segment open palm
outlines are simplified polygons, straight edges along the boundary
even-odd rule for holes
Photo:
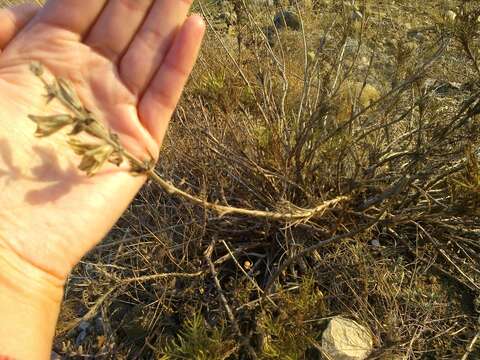
[[[0,250],[7,249],[30,264],[61,279],[65,278],[73,265],[95,244],[104,236],[121,214],[143,183],[143,178],[133,177],[124,171],[108,169],[90,179],[76,169],[77,159],[66,146],[61,134],[45,139],[34,138],[35,126],[27,118],[28,114],[43,115],[66,112],[57,104],[46,105],[44,85],[28,70],[31,61],[40,61],[54,76],[70,79],[84,105],[119,136],[123,145],[138,156],[158,153],[171,116],[196,58],[204,30],[203,21],[195,16],[184,21],[192,0],[50,0],[31,21],[26,21],[26,11],[16,13],[18,22],[0,26],[0,109],[0,243]],[[22,22],[26,23],[22,31],[14,36],[13,26],[18,28]]]

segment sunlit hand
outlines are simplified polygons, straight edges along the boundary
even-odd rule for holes
[[[61,283],[65,279],[75,263],[105,235],[128,205],[143,183],[145,178],[131,176],[128,172],[108,167],[92,179],[77,170],[78,159],[66,145],[63,133],[40,139],[35,137],[35,124],[28,119],[28,114],[43,115],[67,112],[57,103],[46,105],[44,85],[28,69],[32,61],[39,61],[55,76],[71,80],[84,105],[119,136],[124,147],[139,156],[158,153],[170,119],[196,58],[204,32],[204,22],[196,15],[185,20],[192,0],[51,0],[29,21],[36,9],[30,6],[0,13],[0,262],[0,273],[6,268],[20,276]]]
[[[65,145],[65,139],[60,136],[47,139],[34,138],[35,125],[26,118],[28,114],[40,115],[67,112],[57,105],[45,106],[45,89],[29,70],[29,65],[33,60],[40,61],[56,76],[71,79],[84,105],[121,137],[123,145],[138,154],[157,154],[170,119],[195,60],[204,30],[203,21],[195,15],[184,22],[191,0],[52,0],[3,50],[0,56],[0,185],[0,203],[9,205],[0,207],[0,247],[7,247],[37,267],[62,279],[81,256],[103,237],[126,207],[143,182],[141,178],[132,178],[127,172],[109,171],[89,179],[75,169],[79,161]],[[6,34],[13,31],[3,29]]]

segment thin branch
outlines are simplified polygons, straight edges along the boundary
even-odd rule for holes
[[[212,240],[211,244],[207,248],[204,253],[204,257],[209,267],[211,275],[214,281],[215,286],[218,292],[220,299],[230,321],[233,327],[235,332],[240,339],[241,344],[249,353],[253,359],[256,359],[256,354],[255,352],[249,343],[249,341],[242,333],[238,322],[228,302],[224,292],[221,286],[215,266],[211,258],[215,244],[215,240]]]
[[[159,280],[169,278],[193,278],[198,277],[204,274],[204,271],[200,271],[195,273],[166,273],[123,279],[113,286],[105,293],[101,297],[96,300],[94,305],[89,309],[87,313],[80,318],[75,319],[70,322],[61,330],[60,334],[66,333],[75,328],[81,322],[90,320],[95,317],[98,312],[100,308],[105,302],[109,298],[119,290],[126,285],[133,283],[139,283]]]
[[[269,294],[273,284],[282,272],[300,258],[322,247],[337,241],[342,240],[347,238],[351,238],[369,229],[378,223],[382,216],[383,216],[384,212],[380,212],[382,213],[374,220],[364,225],[359,228],[340,235],[333,236],[325,240],[321,241],[316,244],[309,247],[301,251],[288,259],[279,266],[276,271],[272,274],[265,287],[265,294]]]
[[[52,85],[43,78],[43,68],[41,64],[34,63],[31,67],[32,71],[42,80],[47,91],[47,99],[57,98],[63,106],[72,112],[74,116],[66,115],[55,115],[47,117],[38,117],[31,115],[30,118],[38,124],[37,136],[45,137],[52,135],[52,121],[56,132],[67,126],[74,126],[70,137],[69,144],[76,153],[83,156],[79,169],[86,171],[89,176],[93,175],[106,162],[112,162],[119,166],[124,158],[128,160],[131,167],[130,172],[137,174],[145,174],[164,190],[168,194],[177,196],[202,207],[216,212],[221,216],[234,214],[266,219],[284,221],[306,222],[313,218],[321,216],[327,211],[350,199],[349,197],[341,196],[318,205],[313,208],[306,209],[294,207],[283,212],[256,210],[219,205],[196,197],[176,187],[171,183],[163,179],[155,169],[155,160],[152,154],[150,161],[142,161],[121,146],[118,136],[107,130],[102,122],[94,117],[92,113],[81,104],[74,90],[64,81],[57,79]],[[73,137],[82,132],[86,132],[91,136],[105,142],[110,148],[105,150],[104,145],[92,145],[81,142]],[[38,130],[43,130],[42,134]]]
[[[467,360],[471,353],[473,352],[475,345],[479,339],[480,337],[480,330],[478,330],[478,331],[474,337],[472,339],[467,347],[465,354],[462,356],[461,360]],[[480,318],[479,316],[478,322],[480,325]]]

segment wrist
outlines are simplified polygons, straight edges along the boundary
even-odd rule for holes
[[[47,273],[24,260],[14,252],[4,248],[0,242],[0,291],[8,292],[10,295],[32,300],[52,303],[61,303],[63,294],[63,289],[64,281],[53,275]]]
[[[12,252],[0,246],[0,356],[5,356],[20,360],[25,359],[49,359],[52,343],[63,294],[63,283],[52,275],[48,274],[28,263]]]

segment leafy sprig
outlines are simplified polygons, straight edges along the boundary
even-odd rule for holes
[[[146,175],[169,194],[178,196],[192,203],[217,212],[222,216],[232,214],[296,223],[307,222],[311,219],[322,216],[340,204],[350,199],[344,196],[340,196],[309,209],[303,209],[293,205],[287,206],[283,204],[278,206],[284,211],[278,212],[246,209],[220,205],[216,203],[212,203],[194,196],[176,187],[161,177],[155,170],[155,158],[151,155],[149,160],[140,160],[122,146],[119,136],[106,128],[104,124],[96,118],[90,110],[83,106],[72,85],[65,79],[56,79],[50,82],[45,79],[45,70],[42,64],[35,62],[30,65],[31,70],[43,83],[46,90],[46,100],[48,104],[56,98],[66,109],[69,113],[44,116],[29,115],[30,119],[37,125],[35,136],[42,138],[47,137],[69,128],[67,143],[74,153],[82,157],[78,168],[90,177],[94,176],[107,162],[119,167],[127,160],[130,173],[134,175]],[[85,141],[85,137],[80,137],[81,134],[89,136],[93,141]]]

